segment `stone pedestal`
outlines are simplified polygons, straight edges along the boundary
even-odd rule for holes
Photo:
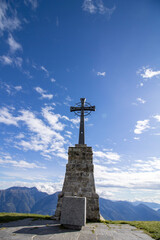
[[[79,229],[79,230],[83,227],[81,226],[85,226],[86,222],[86,198],[82,197],[77,197],[74,196],[70,197],[63,197],[63,201],[61,211],[60,225],[61,223],[64,227],[74,229]]]
[[[69,196],[86,197],[87,204],[86,211],[86,216],[87,220],[94,221],[96,221],[100,219],[99,208],[99,197],[97,193],[96,195],[95,188],[94,177],[93,172],[94,168],[93,163],[93,157],[92,149],[91,147],[87,147],[87,145],[82,145],[76,144],[75,147],[69,147],[68,156],[68,163],[66,166],[66,171],[62,192],[59,194],[58,199],[57,208],[55,214],[55,218],[60,221],[63,197],[65,196]]]

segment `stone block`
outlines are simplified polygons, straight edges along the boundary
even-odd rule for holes
[[[86,220],[86,198],[84,197],[76,197],[72,196],[74,197],[64,197],[63,199],[61,212],[60,225],[61,223],[64,227],[76,229],[81,229],[82,226],[85,226]]]

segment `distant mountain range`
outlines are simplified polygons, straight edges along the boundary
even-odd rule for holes
[[[14,187],[4,190],[0,190],[0,212],[11,212],[28,213],[32,213],[54,215],[57,203],[58,196],[58,192],[51,195],[43,192],[38,191],[35,187],[31,188],[23,187]],[[101,198],[99,199],[100,206],[100,212],[102,216],[106,219],[111,220],[123,220],[130,221],[134,220],[145,221],[160,221],[160,209],[160,204],[156,203],[136,202],[133,203],[125,201],[113,201]],[[153,209],[159,209],[159,210],[155,210]]]

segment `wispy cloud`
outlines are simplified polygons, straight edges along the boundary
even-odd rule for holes
[[[49,75],[49,71],[43,66],[39,67],[41,68],[41,70],[45,72],[48,77]]]
[[[65,135],[66,137],[71,138],[72,132],[69,131],[65,131],[66,134]]]
[[[18,85],[20,86],[15,86],[7,84],[4,82],[0,81],[0,88],[5,90],[9,95],[13,95],[19,91],[23,90],[22,89],[22,86]]]
[[[80,123],[80,118],[78,117],[71,119],[66,116],[62,116],[61,118],[70,122],[73,124],[72,126],[71,124],[72,127],[72,129],[74,124],[74,126],[78,127],[79,121]]]
[[[46,179],[42,178],[42,176],[37,175],[37,179],[35,175],[34,179],[33,177],[30,177],[30,179],[29,178],[26,174],[25,176],[24,170],[23,173],[21,175],[16,172],[15,173],[15,174],[8,173],[5,175],[10,176],[15,178],[15,181],[12,180],[12,182],[6,181],[1,181],[0,184],[0,189],[6,189],[12,186],[29,187],[36,187],[39,191],[46,192],[49,194],[52,194],[58,191],[61,191],[63,184],[63,179],[61,178],[57,178],[56,181],[52,182],[46,181]],[[16,181],[17,178],[16,174],[18,175],[18,179],[19,178],[23,179],[23,182],[22,180],[20,181]],[[29,179],[30,180],[32,180],[32,182],[28,182]],[[27,180],[25,182],[24,179]],[[45,180],[45,182],[42,181]]]
[[[16,41],[13,37],[12,34],[9,34],[9,36],[7,42],[9,44],[10,50],[12,53],[16,52],[18,50],[22,50],[22,46],[17,42]]]
[[[50,78],[51,82],[56,82],[55,78],[51,78],[51,80]]]
[[[61,118],[60,114],[56,114],[52,112],[53,108],[51,107],[47,107],[42,109],[43,116],[48,122],[53,129],[57,131],[61,131],[64,130],[65,124],[62,123],[58,120]]]
[[[147,119],[142,121],[137,121],[137,123],[135,127],[134,132],[136,134],[143,134],[141,133],[145,131],[145,130],[150,128],[149,124],[149,120]]]
[[[17,118],[12,115],[9,111],[10,110],[5,107],[4,107],[0,109],[0,122],[8,125],[13,125],[18,126],[17,119]]]
[[[134,140],[140,140],[140,138],[138,137],[134,137]]]
[[[94,156],[97,158],[108,160],[111,160],[112,163],[120,160],[120,155],[118,153],[110,151],[94,151]],[[109,162],[110,164],[110,161]]]
[[[93,0],[84,0],[82,7],[84,11],[86,11],[92,14],[96,13],[97,11],[97,7],[94,5]]]
[[[13,57],[6,55],[2,55],[1,57],[0,55],[0,60],[1,64],[6,65],[15,66],[19,68],[21,68],[23,60],[21,57]]]
[[[97,72],[97,76],[103,76],[103,78],[106,74],[106,72]]]
[[[145,159],[145,161],[139,160],[135,161],[134,160],[132,165],[128,166],[126,170],[121,167],[117,166],[116,168],[108,167],[97,164],[95,164],[95,174],[96,184],[98,192],[103,192],[103,195],[107,197],[108,193],[109,190],[112,194],[113,195],[108,198],[117,199],[118,197],[118,193],[124,191],[125,193],[126,189],[130,189],[128,190],[132,191],[153,190],[158,190],[160,186],[160,181],[158,176],[160,167],[159,160],[158,158],[154,157],[151,160]],[[133,197],[135,196],[132,196],[132,200],[134,200]],[[121,195],[121,199],[122,201],[122,197]]]
[[[16,66],[16,67],[21,68],[22,66],[23,59],[20,57],[15,57],[13,60],[13,61]]]
[[[40,94],[42,99],[46,98],[50,99],[49,100],[53,98],[53,95],[52,94],[48,94],[47,95],[46,90],[41,89],[43,88],[37,87],[34,89]]]
[[[150,79],[156,76],[159,76],[160,74],[160,70],[155,71],[151,68],[147,67],[143,67],[137,71],[138,75],[139,73],[141,77],[145,79]]]
[[[94,14],[98,13],[103,15],[105,14],[109,17],[110,17],[116,8],[115,5],[113,8],[109,8],[105,7],[103,1],[101,0],[84,0],[82,7],[83,10],[90,13],[90,14]]]
[[[10,6],[10,5],[5,2],[7,1],[0,0],[0,32],[2,35],[4,31],[7,31],[12,32],[14,30],[19,29],[21,24],[19,19],[18,19],[16,15],[16,11],[13,11]]]
[[[12,160],[4,160],[0,159],[0,164],[4,166],[4,165],[8,165],[18,168],[46,168],[44,167],[38,166],[38,165],[34,163],[30,163],[26,161],[22,160],[18,161]]]
[[[24,3],[27,5],[31,5],[32,9],[36,9],[38,7],[38,3],[37,0],[24,0]]]
[[[22,86],[15,86],[15,88],[14,86],[15,90],[19,91],[22,90]]]
[[[153,118],[155,118],[159,123],[160,121],[160,115],[154,115]]]
[[[70,106],[70,101],[71,103],[72,99],[70,96],[67,96],[65,99],[64,103],[66,106]]]
[[[64,145],[66,142],[64,138],[60,133],[64,128],[65,124],[61,123],[59,119],[64,119],[60,115],[53,112],[51,108],[46,107],[42,109],[41,115],[43,118],[43,120],[36,117],[36,116],[33,112],[24,109],[19,111],[19,116],[14,116],[9,108],[0,108],[0,122],[9,125],[14,125],[20,129],[23,125],[23,130],[26,125],[27,129],[27,133],[26,136],[22,135],[22,137],[17,138],[17,135],[14,140],[15,146],[22,149],[27,150],[39,151],[43,156],[47,158],[51,158],[51,156],[56,156],[62,158],[67,159],[67,154]],[[45,122],[47,119],[48,125]]]
[[[13,59],[9,56],[5,55],[1,56],[0,55],[0,60],[3,65],[11,65],[13,63]]]
[[[142,104],[146,103],[146,101],[145,100],[141,98],[139,98],[135,99],[138,100],[136,101]]]

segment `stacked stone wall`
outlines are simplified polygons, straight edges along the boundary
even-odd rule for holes
[[[68,156],[68,163],[66,166],[66,172],[62,191],[59,195],[58,199],[57,208],[55,214],[56,219],[60,219],[61,214],[61,210],[63,198],[65,196],[71,196],[86,197],[87,201],[87,219],[89,220],[96,221],[100,219],[99,208],[99,197],[95,190],[95,185],[93,172],[94,172],[92,148],[85,145],[78,145],[78,144],[74,146],[76,147],[69,147]]]

